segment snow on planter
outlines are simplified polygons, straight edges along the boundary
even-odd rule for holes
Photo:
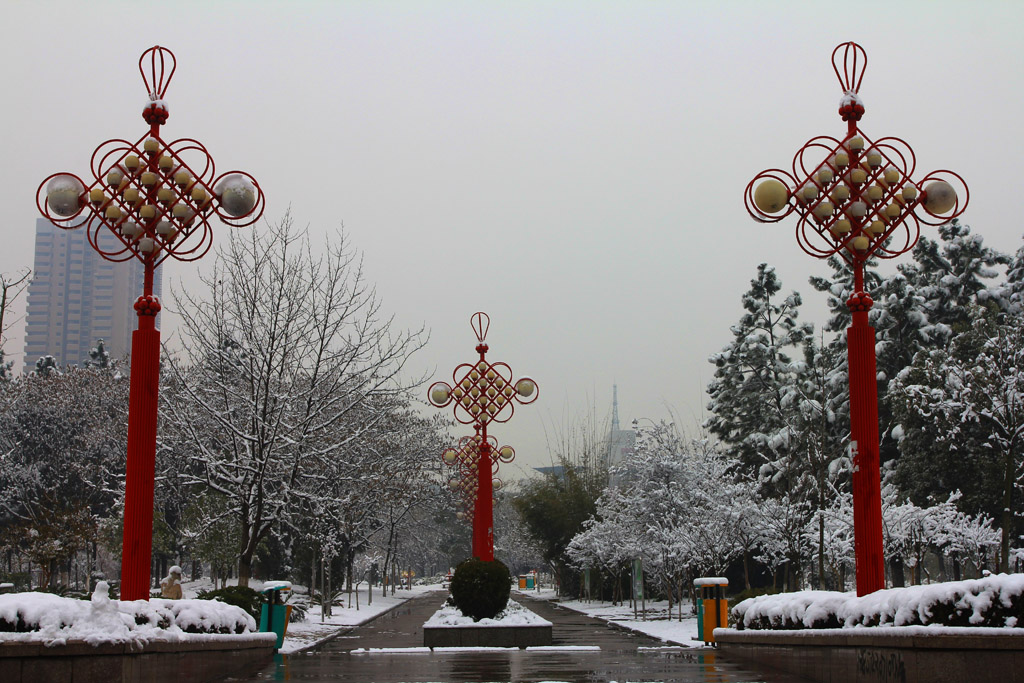
[[[997,574],[978,579],[889,589],[858,597],[853,593],[813,591],[761,596],[745,600],[732,609],[732,616],[736,629],[790,630],[887,626],[1024,627],[1024,574]]]
[[[464,616],[459,609],[451,605],[445,605],[439,610],[424,624],[424,628],[439,628],[450,627],[454,628],[477,627],[543,626],[552,626],[552,623],[538,616],[516,602],[509,601],[504,611],[496,615],[493,619],[485,618],[474,622],[472,617]]]
[[[0,596],[0,640],[41,641],[49,645],[59,645],[71,640],[80,640],[93,644],[160,641],[184,641],[213,634],[235,634],[252,633],[257,629],[254,619],[241,608],[216,601],[192,599],[178,600],[152,599],[148,601],[119,601],[108,598],[109,585],[101,580],[89,601],[36,592],[5,594]]]

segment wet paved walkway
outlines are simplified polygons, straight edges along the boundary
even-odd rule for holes
[[[779,674],[758,673],[728,661],[715,651],[668,647],[660,640],[610,627],[603,622],[541,600],[515,595],[515,599],[553,624],[553,646],[598,646],[601,650],[520,650],[458,651],[454,649],[423,651],[422,624],[442,605],[447,592],[438,592],[412,599],[367,624],[357,627],[308,652],[277,656],[277,661],[251,678],[230,680],[271,681],[331,681],[389,683],[435,682],[458,683],[491,681],[537,683],[547,681],[598,682],[619,681],[706,682],[733,683],[761,681],[768,683],[798,683],[803,680]],[[421,648],[413,653],[395,652],[400,648]],[[388,647],[389,652],[358,652]]]

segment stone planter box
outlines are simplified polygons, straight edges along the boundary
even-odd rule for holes
[[[503,626],[424,627],[424,645],[428,647],[513,647],[523,648],[533,646],[548,646],[552,644],[552,625],[545,626]]]
[[[243,676],[251,674],[272,661],[276,635],[271,633],[233,636],[214,635],[206,637],[193,636],[186,642],[151,642],[144,644],[103,644],[95,646],[83,641],[69,641],[65,644],[49,647],[41,643],[24,640],[0,640],[0,681],[7,683],[33,682],[68,683],[204,682],[221,680],[229,676]]]
[[[722,653],[728,657],[740,659],[817,681],[832,683],[907,683],[943,681],[969,681],[973,683],[1024,681],[1024,629],[971,628],[939,629],[924,627],[877,627],[879,628],[782,631],[716,629],[714,634]]]
[[[548,646],[552,644],[552,623],[541,618],[518,603],[510,600],[501,620],[484,619],[477,623],[461,614],[457,608],[445,605],[423,625],[424,645],[431,648],[438,647],[515,647]]]

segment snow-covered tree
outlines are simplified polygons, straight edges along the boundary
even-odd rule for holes
[[[801,298],[796,292],[780,297],[781,284],[772,267],[761,263],[748,291],[742,298],[745,313],[732,331],[734,339],[727,347],[710,358],[717,370],[707,389],[710,399],[708,409],[712,414],[705,427],[723,442],[731,456],[740,461],[747,472],[756,472],[767,490],[786,489],[793,454],[794,416],[792,408],[784,400],[796,378],[791,356],[811,333],[811,327],[797,321]]]
[[[46,355],[41,357],[36,361],[35,368],[32,372],[32,374],[43,377],[47,377],[53,375],[60,374],[60,370],[56,359],[51,355]]]
[[[226,498],[239,528],[239,584],[247,585],[254,553],[277,522],[295,506],[297,494],[371,430],[376,429],[404,399],[409,385],[399,380],[409,356],[425,343],[421,332],[400,332],[382,312],[381,303],[365,279],[360,258],[342,235],[313,244],[306,232],[296,230],[288,216],[262,230],[235,232],[218,254],[214,269],[202,278],[210,292],[207,298],[183,292],[179,296],[185,352],[167,363],[173,391],[164,392],[163,448],[183,451],[192,464],[181,473],[188,484],[205,486]]]
[[[0,526],[4,526],[6,547],[16,552],[24,552],[49,573],[52,564],[66,560],[89,542],[98,542],[97,524],[101,519],[116,516],[123,485],[128,397],[128,381],[106,372],[70,367],[64,374],[30,375],[0,383],[0,489]]]
[[[966,331],[970,324],[968,312],[973,305],[996,307],[999,289],[989,282],[1000,275],[995,267],[1008,264],[1010,260],[1005,254],[986,246],[980,234],[972,234],[969,226],[954,220],[938,228],[940,243],[923,236],[913,250],[914,264],[900,264],[899,269],[917,292],[923,296],[932,328],[925,331],[934,342],[947,341],[952,334]]]
[[[914,369],[900,378],[904,413],[911,425],[922,426],[928,421],[936,426],[934,437],[936,444],[964,462],[976,478],[986,475],[999,484],[995,487],[982,489],[979,493],[987,499],[982,509],[998,516],[1002,530],[1000,570],[1007,570],[1011,540],[1019,533],[1021,518],[1019,513],[1024,475],[1024,316],[1009,315],[1000,323],[989,310],[974,307],[969,330],[955,337],[948,348],[937,349],[920,358]]]
[[[96,346],[91,348],[89,354],[89,358],[84,360],[83,365],[87,367],[101,368],[103,369],[111,367],[111,360],[109,352],[105,348],[105,343],[103,339],[98,339]]]

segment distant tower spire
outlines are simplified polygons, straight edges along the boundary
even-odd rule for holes
[[[617,385],[613,383],[613,407],[611,427],[613,435],[620,430],[619,416],[618,413],[617,390]]]

